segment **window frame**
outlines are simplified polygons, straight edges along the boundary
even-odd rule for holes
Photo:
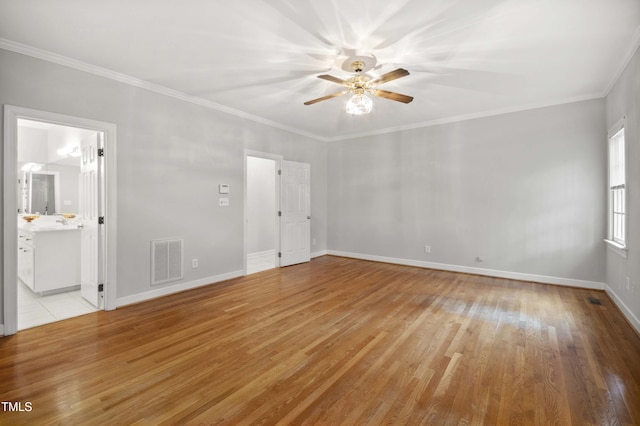
[[[627,185],[626,166],[627,162],[626,147],[625,121],[626,117],[623,116],[615,125],[611,127],[607,134],[607,220],[608,222],[606,242],[616,251],[626,258],[627,224],[628,213],[627,208]],[[616,136],[623,131],[622,140],[622,184],[612,186],[612,139]],[[622,215],[621,224],[616,224],[615,215]],[[615,228],[617,226],[621,226],[622,236],[618,235]],[[614,211],[621,206],[622,206],[622,211]],[[616,192],[621,195],[616,196]]]

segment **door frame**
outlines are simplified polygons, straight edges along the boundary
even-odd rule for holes
[[[268,153],[244,149],[244,197],[243,214],[244,218],[243,227],[243,274],[247,276],[248,225],[248,193],[247,189],[248,181],[247,177],[248,169],[248,164],[247,157],[254,157],[274,160],[276,164],[276,171],[281,170],[281,161],[284,159],[282,155]],[[278,217],[276,217],[276,239],[275,244],[276,256],[280,251],[280,221]],[[276,178],[275,199],[276,208],[280,209],[280,177],[278,174]],[[277,256],[276,268],[280,268],[280,258]]]
[[[117,210],[116,149],[116,125],[111,123],[4,104],[4,172],[3,199],[4,203],[3,214],[3,314],[4,320],[3,335],[9,335],[17,333],[17,185],[15,184],[17,175],[17,137],[18,119],[23,119],[46,122],[73,127],[83,128],[104,133],[104,167],[102,179],[103,191],[103,212],[105,216],[105,226],[102,242],[104,249],[101,261],[104,267],[104,310],[112,310],[116,308],[117,251],[116,214]]]

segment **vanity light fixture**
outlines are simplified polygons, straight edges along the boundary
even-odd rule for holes
[[[43,165],[39,163],[27,162],[29,163],[25,163],[22,167],[21,170],[25,172],[36,172],[41,170],[43,166]]]
[[[65,158],[68,157],[80,157],[81,154],[78,146],[67,146],[57,150],[56,153],[60,156]]]

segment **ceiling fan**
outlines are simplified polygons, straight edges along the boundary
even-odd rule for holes
[[[350,78],[345,80],[329,75],[319,75],[318,78],[336,83],[345,86],[345,90],[322,97],[305,102],[304,105],[310,105],[346,94],[352,94],[351,99],[347,103],[346,109],[349,114],[359,115],[369,113],[372,109],[373,103],[371,98],[367,95],[371,95],[384,98],[403,103],[410,103],[413,99],[413,97],[376,88],[381,84],[406,76],[410,74],[407,70],[400,68],[386,73],[377,78],[372,79],[362,72],[365,68],[365,63],[360,60],[356,60],[351,63],[351,68],[356,74]]]

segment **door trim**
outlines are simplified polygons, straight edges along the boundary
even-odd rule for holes
[[[247,224],[248,220],[247,179],[247,157],[255,157],[273,160],[276,162],[276,169],[280,171],[283,155],[273,154],[245,149],[244,152],[244,177],[243,212],[243,271],[244,275],[247,275],[247,265],[248,233]],[[280,221],[276,218],[276,236],[275,247],[276,253],[280,252]],[[279,209],[280,203],[280,177],[278,176],[276,187],[275,204]],[[280,261],[278,257],[276,264],[276,268],[280,267]]]
[[[109,201],[102,206],[105,210],[104,251],[102,262],[104,266],[104,310],[116,309],[117,267],[116,269],[117,251],[116,214],[117,210],[116,161],[116,125],[111,123],[4,104],[4,173],[3,198],[4,202],[3,215],[3,304],[4,336],[17,333],[17,186],[14,181],[17,174],[17,119],[24,119],[47,122],[103,132],[105,157],[103,185],[105,190],[104,198]]]

